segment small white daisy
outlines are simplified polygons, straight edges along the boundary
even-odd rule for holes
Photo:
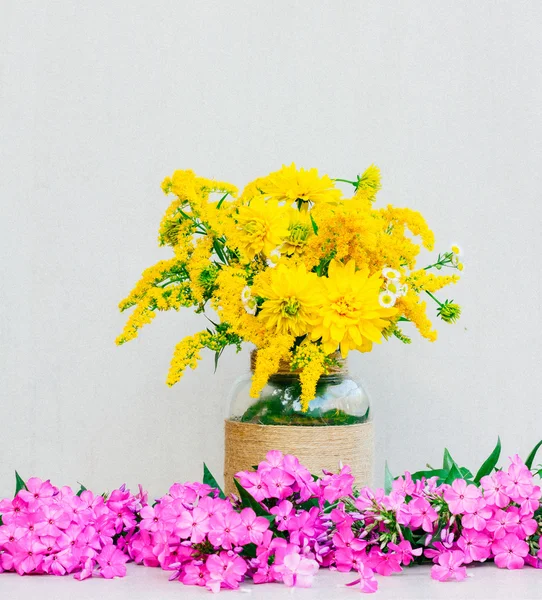
[[[396,295],[386,290],[379,294],[379,302],[382,307],[386,308],[390,308],[394,306],[396,301]]]
[[[382,270],[382,274],[386,279],[391,280],[397,280],[400,278],[400,274],[397,270],[390,268],[385,268]]]

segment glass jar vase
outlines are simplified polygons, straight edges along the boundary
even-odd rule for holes
[[[321,376],[317,384],[315,396],[306,412],[302,411],[301,402],[301,385],[298,371],[291,371],[288,365],[281,364],[277,373],[271,376],[258,398],[251,398],[250,393],[253,373],[247,373],[236,380],[229,394],[229,419],[237,421],[265,425],[315,426],[348,425],[366,423],[370,417],[370,403],[369,398],[361,383],[348,374],[345,361],[337,357],[338,367],[331,373]],[[251,359],[254,366],[255,352]]]
[[[229,415],[225,422],[225,453],[224,472],[225,488],[228,493],[235,492],[233,480],[237,472],[250,470],[261,462],[270,450],[278,450],[285,454],[292,454],[315,475],[321,475],[323,470],[337,472],[344,464],[350,467],[357,486],[371,485],[373,461],[373,430],[371,418],[369,397],[361,384],[348,373],[345,362],[339,359],[336,368],[318,380],[315,396],[311,401],[306,412],[302,410],[299,372],[291,371],[289,364],[281,364],[257,398],[250,397],[252,374],[247,373],[236,380],[229,394]],[[250,363],[255,366],[255,352]]]

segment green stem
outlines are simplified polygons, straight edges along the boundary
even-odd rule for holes
[[[424,291],[440,306],[444,306],[432,293],[427,290]]]
[[[352,185],[357,188],[358,186],[358,182],[354,182],[349,180],[338,178],[334,178],[333,181],[348,183]]]

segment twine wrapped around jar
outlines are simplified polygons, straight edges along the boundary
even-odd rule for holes
[[[350,465],[357,486],[371,485],[373,464],[373,426],[372,422],[353,425],[316,427],[312,426],[281,426],[244,423],[227,419],[225,423],[225,456],[224,473],[226,493],[236,493],[233,478],[238,471],[250,470],[261,462],[269,450],[279,450],[285,454],[294,454],[299,460],[312,474],[320,475],[323,469],[338,473],[340,463]]]

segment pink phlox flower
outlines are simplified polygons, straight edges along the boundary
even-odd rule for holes
[[[215,593],[222,587],[233,589],[238,589],[240,581],[242,581],[247,570],[247,565],[244,559],[234,553],[224,552],[217,554],[210,555],[207,559],[205,565],[209,573],[209,577],[205,585]]]
[[[338,548],[349,548],[355,552],[359,552],[363,550],[367,547],[367,542],[356,537],[350,527],[346,525],[340,525],[333,536],[333,543]]]
[[[424,549],[424,556],[432,560],[436,563],[441,555],[449,552],[452,545],[448,541],[444,542],[433,542],[432,547]]]
[[[180,500],[188,505],[194,505],[197,499],[198,495],[196,491],[186,485],[178,483],[174,483],[170,488],[168,494],[174,499]]]
[[[392,482],[392,491],[400,494],[404,497],[408,495],[412,495],[415,489],[415,485],[412,479],[410,472],[406,471],[404,475],[399,477]]]
[[[19,575],[38,571],[41,566],[46,548],[36,536],[26,535],[17,542],[8,545],[4,548],[13,556],[13,567]]]
[[[533,535],[536,531],[538,526],[536,521],[533,517],[533,513],[528,506],[526,509],[521,506],[519,510],[518,529],[518,537],[523,538]]]
[[[182,583],[186,585],[206,586],[209,576],[209,572],[203,561],[193,561],[185,566],[184,567],[181,579]]]
[[[318,539],[322,539],[326,537],[328,529],[328,525],[322,520],[319,507],[313,507],[308,511],[299,511],[288,521],[288,530],[290,534],[290,541],[301,546]]]
[[[74,578],[81,581],[86,579],[92,576],[95,568],[95,562],[92,558],[87,558],[84,562],[81,570],[74,575]]]
[[[283,500],[274,507],[269,510],[271,514],[275,515],[275,521],[277,525],[277,529],[280,531],[284,531],[288,529],[288,523],[291,517],[295,516],[295,512],[293,508],[293,504],[287,500]]]
[[[275,450],[271,450],[266,455],[266,459],[258,465],[258,471],[262,472],[263,471],[271,470],[276,468],[283,469],[284,465],[284,457],[282,452]]]
[[[219,513],[215,515],[209,520],[208,531],[208,540],[216,547],[221,547],[228,550],[240,544],[246,534],[246,528],[241,518],[240,514],[232,510],[227,513]]]
[[[337,548],[333,554],[334,561],[337,571],[342,572],[349,572],[354,569],[355,570],[361,558],[361,553],[355,552],[350,548],[344,547]]]
[[[467,513],[462,516],[462,524],[465,528],[474,529],[478,531],[482,531],[485,529],[487,521],[493,516],[493,510],[489,507],[484,499],[480,497],[476,509],[471,513]]]
[[[131,558],[138,564],[143,564],[149,567],[155,567],[159,566],[159,562],[153,551],[154,538],[152,534],[145,530],[138,531],[128,544],[128,551]]]
[[[413,561],[415,556],[421,556],[423,549],[421,548],[413,549],[409,541],[407,540],[402,540],[399,544],[391,543],[393,542],[388,543],[388,548],[397,554],[399,557],[401,564],[407,566]]]
[[[134,496],[137,501],[137,509],[141,509],[144,505],[148,504],[148,492],[144,490],[141,484],[138,484],[138,493]]]
[[[506,512],[505,522],[504,526],[507,533],[515,533],[518,537],[523,538],[533,535],[536,531],[538,526],[537,522],[532,518],[532,514],[530,511],[524,512],[519,508],[515,506],[511,506]]]
[[[191,545],[185,545],[187,542],[180,542],[178,537],[174,535],[170,535],[165,531],[160,531],[153,534],[153,541],[154,545],[152,549],[153,553],[156,557],[161,568],[166,570],[170,570],[174,569],[174,565],[181,565],[192,559],[195,551]]]
[[[216,497],[219,492],[214,488],[213,488],[207,484],[205,484],[198,482],[194,482],[192,483],[186,484],[186,488],[196,494],[196,500],[206,497],[212,495],[210,496]]]
[[[112,518],[110,514],[104,514],[99,516],[94,523],[94,526],[98,537],[103,547],[112,543],[112,537],[115,535],[116,531],[114,523],[114,518]]]
[[[56,537],[60,536],[63,530],[67,529],[71,522],[71,515],[61,506],[51,504],[49,505],[46,504],[41,507],[41,520],[35,524],[35,532],[41,536],[51,536]]]
[[[474,484],[467,484],[465,480],[461,479],[456,479],[451,485],[445,488],[444,493],[444,498],[448,504],[449,507],[452,514],[471,513],[475,511],[478,505],[478,501],[481,496],[480,490]]]
[[[335,502],[341,498],[352,495],[352,488],[354,481],[354,477],[351,473],[351,468],[348,466],[344,466],[338,474],[332,474],[324,477],[321,481],[321,486],[323,490],[323,496],[326,501],[330,503]]]
[[[532,490],[531,494],[523,499],[520,504],[522,510],[533,513],[537,510],[540,504],[540,499],[542,495],[542,491],[539,486],[535,485]]]
[[[467,564],[475,561],[480,562],[484,562],[491,554],[489,538],[485,533],[472,529],[462,529],[462,534],[457,543],[458,547],[464,552],[464,563]]]
[[[71,523],[69,527],[65,530],[61,532],[57,539],[57,541],[62,547],[74,549],[81,534],[82,528],[81,524],[75,523]]]
[[[345,525],[342,525],[337,528],[332,540],[335,547],[335,562],[338,571],[347,572],[353,569],[357,568],[357,564],[361,558],[361,553],[365,554],[365,549],[367,545],[366,541],[356,538],[350,527]]]
[[[420,528],[429,533],[433,532],[433,524],[438,518],[438,514],[426,499],[422,498],[416,498],[408,504],[408,509],[410,513],[410,526],[415,529]]]
[[[241,520],[246,530],[245,538],[250,543],[258,545],[263,541],[264,534],[269,528],[269,521],[263,517],[258,517],[253,509],[249,508],[244,508],[240,514]]]
[[[43,482],[41,479],[33,477],[29,479],[26,483],[27,490],[20,490],[18,496],[27,503],[29,508],[32,510],[36,503],[44,504],[48,502],[60,491],[52,485],[49,480]]]
[[[130,558],[111,544],[104,547],[101,552],[97,557],[96,560],[100,567],[100,575],[108,580],[116,577],[124,577],[126,574],[126,568],[125,564]]]
[[[297,483],[302,501],[306,500],[316,493],[319,487],[318,485],[314,480],[310,472],[307,468],[300,464],[298,458],[292,455],[288,454],[284,456],[283,463],[284,470],[295,478]]]
[[[318,563],[314,560],[302,557],[298,552],[290,552],[284,556],[282,563],[276,567],[276,570],[281,573],[284,584],[289,587],[301,587],[306,588],[311,587],[313,578],[319,567]]]
[[[76,546],[81,556],[85,558],[94,558],[101,549],[100,541],[95,529],[92,525],[88,525],[78,534],[76,541]]]
[[[86,525],[93,516],[92,510],[88,507],[87,503],[78,496],[74,494],[63,500],[63,507],[70,515],[71,519],[82,525]]]
[[[389,495],[384,497],[382,501],[382,505],[387,509],[385,510],[401,511],[405,508],[405,496],[402,492],[398,491],[392,491]]]
[[[264,474],[261,472],[250,472],[249,471],[236,473],[236,477],[243,488],[249,492],[255,500],[259,502],[270,497],[270,493],[264,480]]]
[[[9,543],[13,543],[18,541],[22,537],[26,534],[25,530],[20,528],[16,522],[11,522],[11,523],[0,526],[0,550],[3,545]]]
[[[73,571],[79,564],[79,560],[74,555],[71,549],[66,549],[57,553],[53,553],[45,556],[42,565],[43,572],[53,575],[62,576]]]
[[[21,536],[28,534],[32,536],[36,534],[36,529],[44,520],[44,514],[43,509],[45,505],[37,507],[37,505],[35,505],[38,509],[34,512],[25,512],[17,519],[17,523],[20,529]]]
[[[541,569],[542,569],[542,558],[537,557],[530,554],[527,554],[524,558],[525,563],[534,568]]]
[[[139,524],[140,529],[146,530],[150,532],[154,532],[157,531],[163,527],[163,524],[161,520],[162,509],[158,503],[154,508],[148,505],[144,506],[140,511],[141,521]]]
[[[347,524],[350,528],[354,521],[351,515],[345,512],[343,502],[336,508],[332,509],[329,515],[331,521],[338,526],[342,524]]]
[[[48,536],[40,536],[39,538],[40,542],[46,546],[45,554],[57,553],[65,549],[70,547],[68,543],[61,538],[65,536],[60,537]],[[72,548],[69,549],[72,551]]]
[[[372,569],[362,562],[359,562],[357,566],[359,577],[358,579],[352,582],[345,584],[348,586],[359,585],[363,593],[373,593],[377,591],[378,587],[378,583],[375,577]]]
[[[498,540],[492,544],[491,549],[494,556],[495,563],[499,568],[516,569],[521,569],[524,565],[524,558],[529,552],[529,546],[525,541],[520,539],[513,533],[508,533],[503,538]]]
[[[276,498],[280,500],[287,498],[293,493],[292,485],[295,481],[294,477],[282,469],[274,468],[262,473],[262,480],[267,488],[268,492],[268,497],[272,498]]]
[[[253,567],[255,570],[252,575],[253,582],[256,584],[269,583],[276,581],[275,573],[273,569],[266,563],[256,559],[253,561]]]
[[[392,552],[383,553],[380,549],[373,547],[367,557],[365,562],[372,570],[381,575],[388,576],[396,572],[401,572],[402,570],[400,563],[400,554]]]
[[[374,491],[367,487],[363,487],[359,492],[359,494],[355,501],[355,507],[362,512],[368,508],[372,507],[374,503],[378,504],[381,503],[385,496],[384,490],[382,488],[378,488]]]
[[[411,495],[416,496],[422,495],[426,493],[434,494],[439,492],[442,486],[438,484],[439,478],[438,476],[434,476],[427,479],[423,478],[420,480],[416,481],[416,487],[414,491]]]
[[[520,503],[524,498],[528,498],[533,493],[533,477],[531,472],[524,464],[514,463],[509,467],[507,472],[503,474],[503,482],[505,486],[504,492],[514,501]]]
[[[210,522],[205,511],[197,507],[195,509],[183,511],[180,517],[176,522],[174,530],[182,539],[189,539],[193,543],[201,543],[210,529]],[[219,516],[215,515],[214,520]]]
[[[213,517],[214,515],[219,513],[223,514],[231,511],[232,504],[227,500],[208,496],[201,499],[198,504],[198,508],[204,511],[209,519]]]
[[[190,511],[193,507],[187,504],[182,500],[177,498],[175,499],[170,499],[166,496],[160,500],[159,504],[161,513],[161,519],[164,524],[164,527],[170,530],[174,530],[177,522],[180,520],[185,511]]]
[[[19,494],[12,500],[5,499],[0,502],[0,513],[2,517],[3,524],[6,525],[19,522],[25,520],[28,509],[28,503],[22,499]]]
[[[462,551],[458,550],[446,552],[438,556],[438,564],[433,566],[431,569],[431,577],[436,580],[443,581],[453,580],[462,581],[467,577],[466,567],[462,566],[464,561],[464,556]]]

